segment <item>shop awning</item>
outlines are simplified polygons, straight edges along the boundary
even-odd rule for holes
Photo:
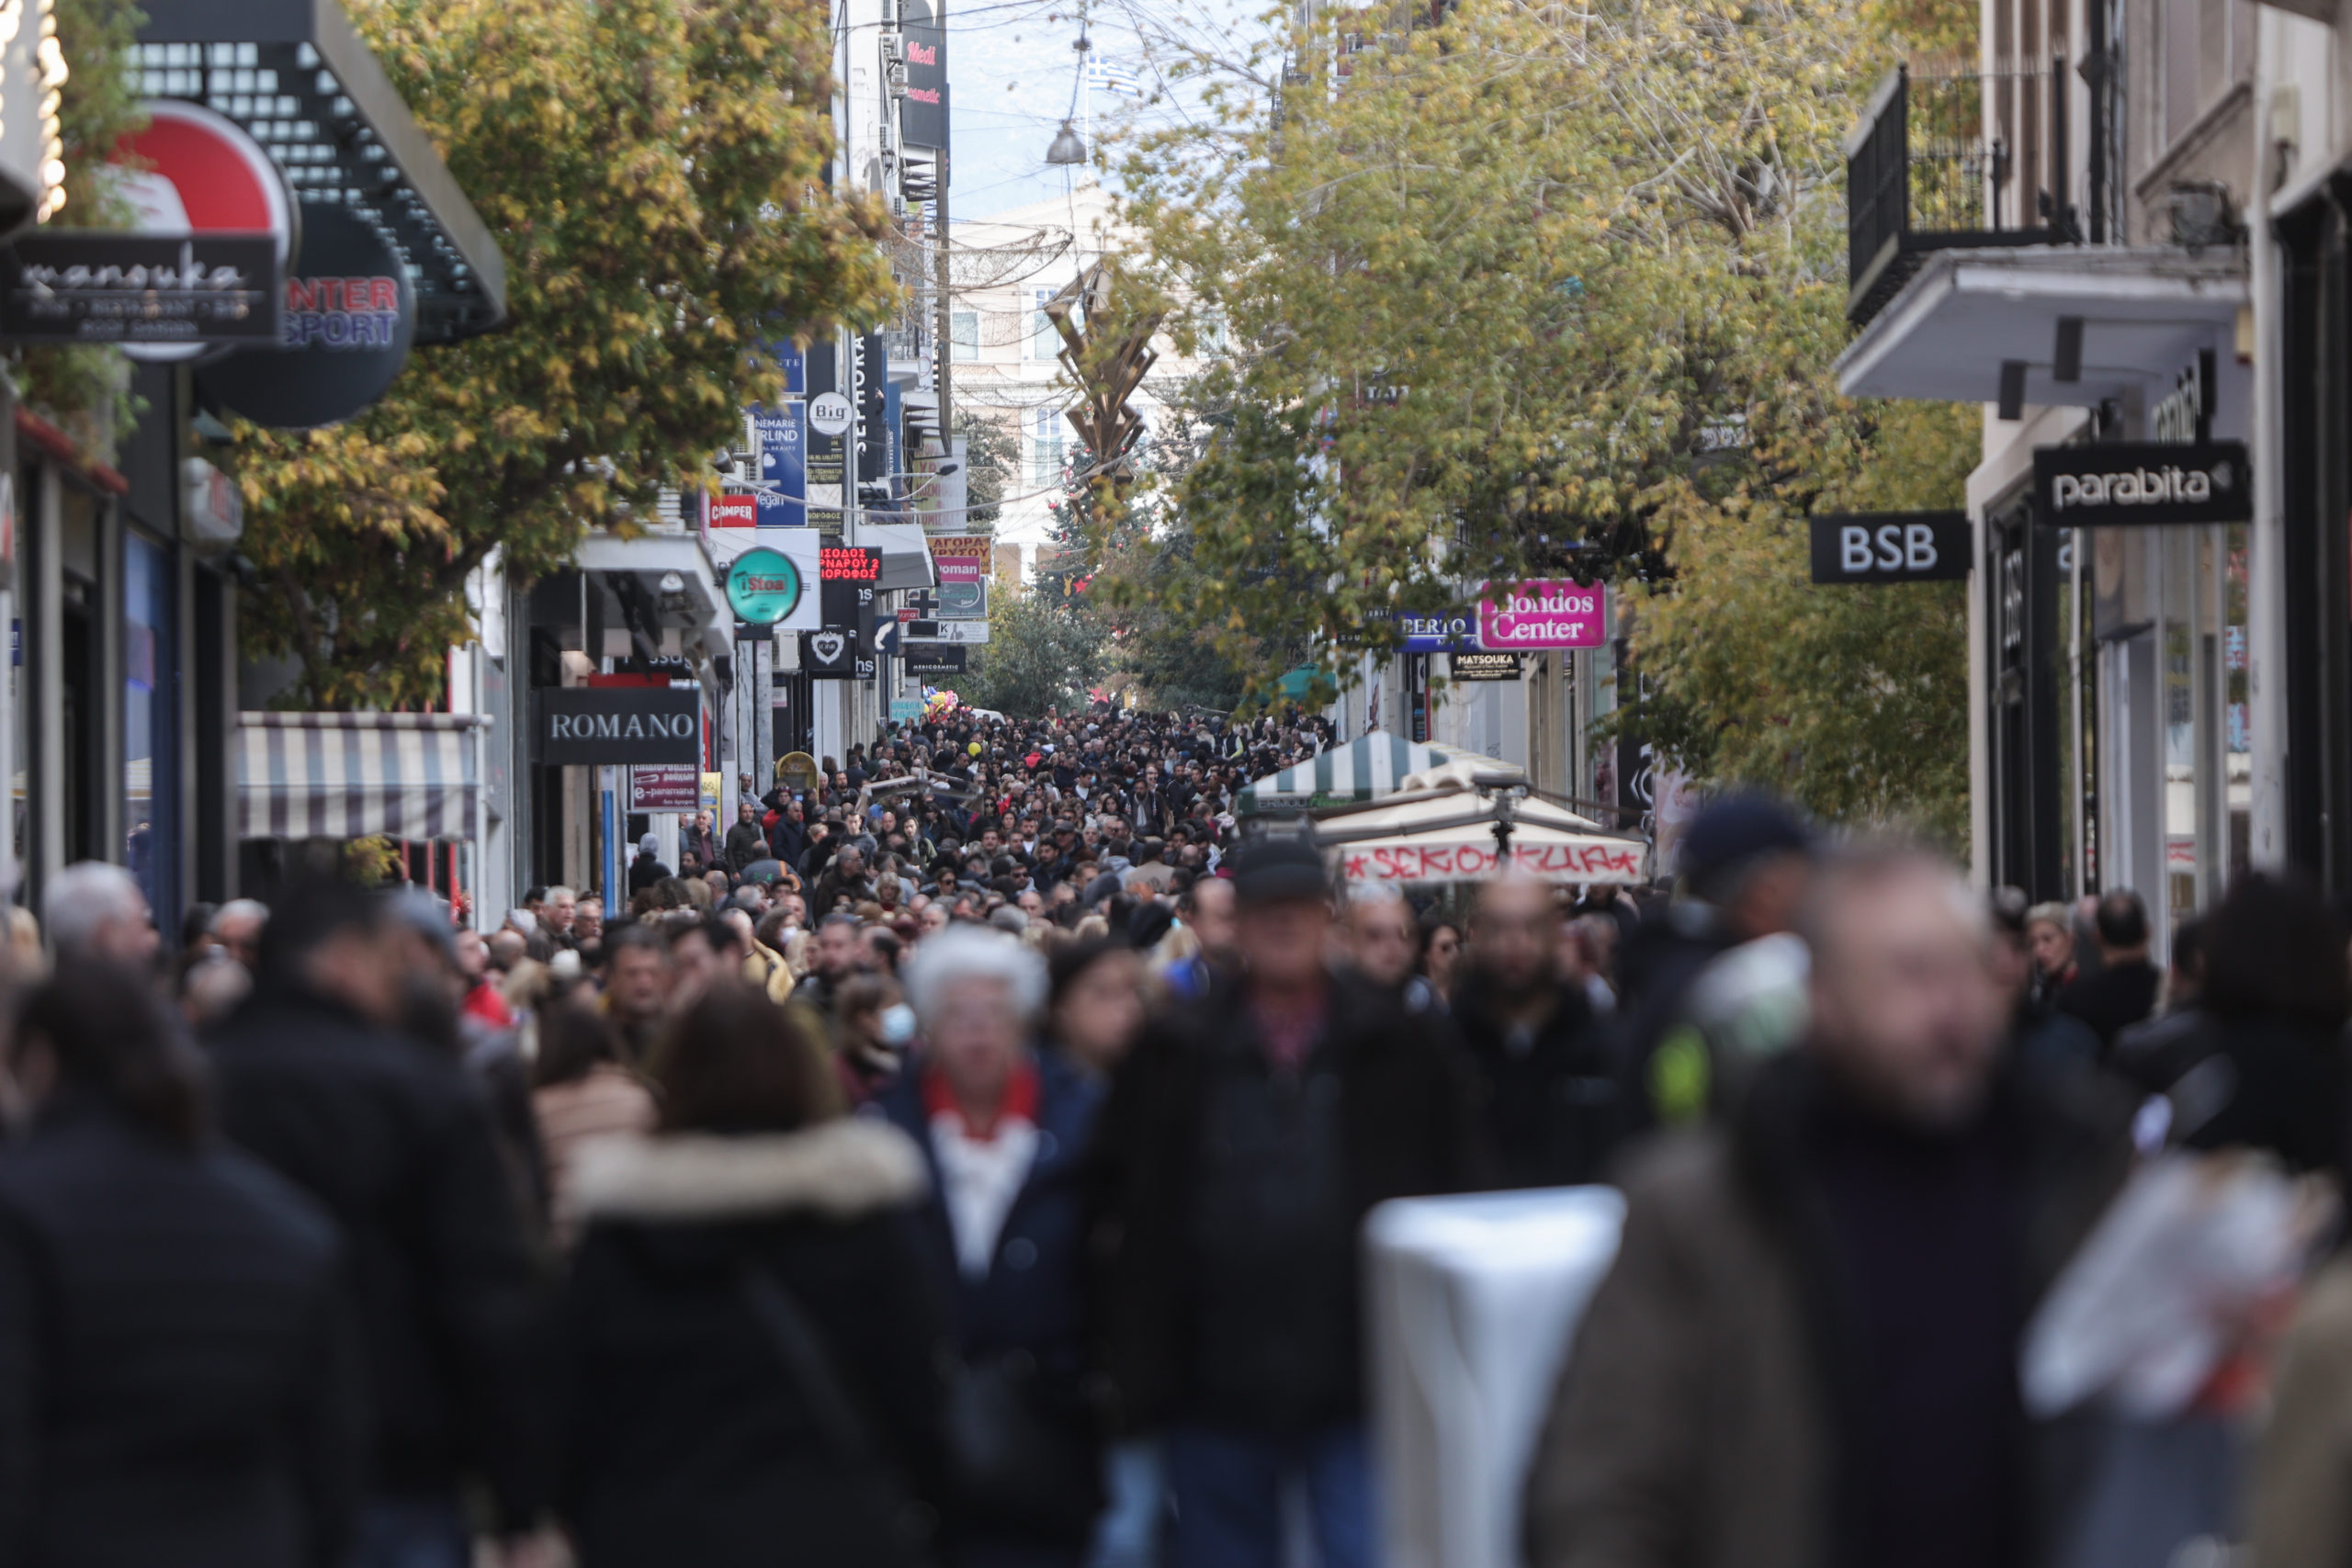
[[[2245,258],[2235,248],[2193,253],[2173,247],[2039,246],[1938,252],[1838,356],[1839,389],[1847,396],[1980,402],[1998,400],[2004,363],[2025,365],[2024,405],[2086,407],[2132,392],[2161,394],[2199,350],[2228,345],[2248,293]],[[2083,323],[2075,379],[2055,380],[2059,322],[2071,319]]]
[[[1541,797],[1502,796],[1464,787],[1470,764],[1456,764],[1440,788],[1415,790],[1381,806],[1333,814],[1316,829],[1345,879],[1355,882],[1429,883],[1481,880],[1496,875],[1499,859],[1493,829],[1506,798],[1511,813],[1510,856],[1515,867],[1555,885],[1641,884],[1649,854],[1644,840],[1605,831],[1590,820]],[[1482,776],[1517,769],[1479,770]]]
[[[298,200],[341,204],[367,218],[387,236],[410,269],[417,303],[415,343],[448,343],[498,328],[506,315],[504,264],[493,238],[375,58],[334,0],[141,0],[142,23],[131,63],[132,86],[141,96],[182,98],[205,105],[251,132],[285,173]]]
[[[875,586],[881,591],[922,590],[936,586],[936,578],[925,533],[921,524],[888,524],[862,523],[857,531],[856,543],[882,550],[880,570]]]
[[[1455,753],[1381,732],[1376,732],[1251,783],[1239,793],[1238,808],[1241,813],[1295,810],[1374,799],[1396,792],[1405,778],[1452,760]]]
[[[377,834],[415,840],[471,838],[478,832],[480,792],[475,730],[487,720],[473,715],[244,712],[240,715],[240,837],[246,839],[355,838]]]

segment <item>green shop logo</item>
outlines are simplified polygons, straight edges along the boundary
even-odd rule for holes
[[[740,620],[752,625],[774,625],[788,616],[798,604],[803,591],[801,575],[789,558],[774,549],[763,547],[751,549],[732,562],[725,588],[731,609]]]

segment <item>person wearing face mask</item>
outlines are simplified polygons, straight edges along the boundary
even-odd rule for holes
[[[863,974],[853,976],[837,993],[834,1010],[836,1055],[844,1090],[853,1105],[863,1105],[887,1092],[899,1078],[917,1031],[915,1015],[903,1000],[898,981],[886,975]]]
[[[961,1420],[951,1417],[951,1459],[957,1480],[952,1563],[961,1568],[1078,1568],[1102,1499],[1087,1395],[1086,1228],[1080,1171],[1102,1090],[1057,1053],[1036,1051],[1033,1034],[1044,1013],[1049,980],[1043,961],[1017,941],[981,928],[956,927],[924,940],[908,964],[907,984],[926,1046],[921,1063],[883,1098],[884,1114],[921,1144],[933,1178],[924,1226],[932,1274],[950,1311],[964,1371]]]

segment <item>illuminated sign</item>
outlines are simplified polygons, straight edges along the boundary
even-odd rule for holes
[[[873,582],[878,580],[883,554],[879,548],[868,547],[827,547],[820,551],[820,582]]]

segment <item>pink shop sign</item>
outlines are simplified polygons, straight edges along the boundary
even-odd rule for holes
[[[1600,647],[1605,642],[1606,589],[1600,582],[1583,587],[1571,580],[1527,581],[1482,600],[1478,608],[1478,644],[1483,649],[1521,650]]]

